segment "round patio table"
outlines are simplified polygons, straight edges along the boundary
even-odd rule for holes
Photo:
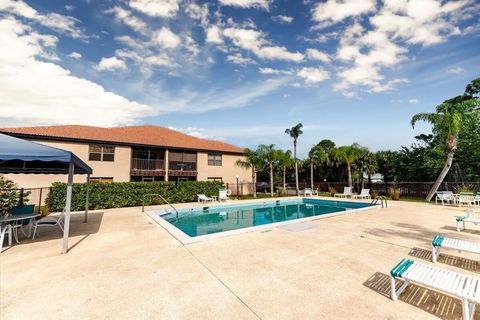
[[[8,215],[0,217],[0,226],[4,227],[5,226],[10,225],[12,229],[14,228],[15,224],[15,222],[25,220],[23,219],[28,219],[30,220],[35,218],[36,217],[40,216],[40,214],[38,213],[28,213],[28,214]],[[19,237],[15,237],[16,242],[19,243],[18,238]],[[9,237],[12,237],[10,233]],[[10,241],[11,243],[11,238],[10,239],[9,243]]]

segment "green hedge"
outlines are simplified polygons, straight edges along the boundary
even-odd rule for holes
[[[188,182],[136,182],[90,183],[89,209],[100,209],[141,206],[144,194],[161,194],[165,199],[171,203],[191,202],[196,200],[196,194],[205,194],[208,196],[218,195],[218,190],[223,186],[221,182],[190,181]],[[66,183],[53,183],[47,202],[50,211],[54,212],[63,210],[66,198]],[[72,203],[72,210],[82,210],[85,206],[86,184],[73,184]],[[163,203],[159,197],[145,197],[145,205],[154,205]]]

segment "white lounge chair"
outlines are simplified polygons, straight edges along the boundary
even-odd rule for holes
[[[318,191],[310,188],[305,188],[303,191],[303,195],[306,196],[312,196],[317,195],[318,197]]]
[[[209,197],[208,197],[204,194],[197,194],[198,202],[206,203],[209,202],[213,202],[214,200],[213,198]]]
[[[417,262],[410,259],[403,259],[390,271],[391,279],[391,298],[394,302],[398,297],[406,288],[410,283],[414,283],[420,285],[433,289],[458,298],[462,301],[462,311],[464,320],[472,320],[476,304],[480,303],[480,278],[475,277],[468,275],[464,275],[456,272],[443,269],[433,266]],[[403,279],[404,282],[397,291],[396,287],[395,279]]]
[[[462,207],[462,205],[466,205],[468,207],[474,206],[475,204],[475,197],[473,193],[467,192],[462,193],[462,191],[459,195],[458,202],[459,207]]]
[[[62,231],[63,233],[64,224],[65,210],[65,208],[59,216],[49,216],[42,218],[37,221],[34,221],[34,229],[32,239],[33,241],[35,237],[39,233],[39,229],[37,228],[50,227],[54,227],[58,226]]]
[[[352,198],[355,199],[371,199],[370,190],[371,189],[362,189],[360,194],[353,195]]]
[[[343,193],[338,193],[334,194],[335,197],[339,197],[343,198],[350,197],[353,195],[352,191],[352,187],[344,187],[344,189]]]
[[[475,225],[480,224],[480,218],[478,215],[478,210],[473,208],[471,208],[467,210],[467,215],[465,216],[458,216],[456,217],[456,221],[457,231],[459,232],[465,229],[465,222],[474,223]]]
[[[4,240],[7,233],[8,233],[9,245],[10,246],[12,246],[12,229],[11,225],[6,225],[6,226],[2,228],[0,226],[0,252],[1,252],[3,245]]]
[[[221,201],[228,201],[229,199],[229,194],[231,194],[231,191],[226,189],[219,189],[219,193],[218,200]]]
[[[465,240],[450,238],[439,235],[436,235],[432,241],[432,262],[436,263],[438,258],[440,254],[440,248],[451,249],[479,254],[480,254],[480,242],[477,242]]]
[[[455,202],[455,198],[452,191],[437,191],[435,200],[435,204],[438,204],[438,201],[441,201],[442,206],[443,206],[445,202],[452,204]]]

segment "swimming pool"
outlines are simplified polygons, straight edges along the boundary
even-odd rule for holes
[[[209,204],[202,207],[183,209],[179,209],[178,213],[172,210],[154,211],[148,214],[172,233],[172,228],[168,228],[168,224],[174,227],[175,236],[180,234],[175,229],[181,231],[180,236],[185,239],[184,234],[189,238],[193,238],[236,230],[285,222],[294,220],[330,216],[336,214],[343,214],[373,207],[368,204],[370,203],[346,201],[339,201],[305,198],[297,198],[295,199],[244,203],[240,204]],[[169,223],[166,225],[159,220],[163,220]]]

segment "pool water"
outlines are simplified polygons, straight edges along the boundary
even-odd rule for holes
[[[340,212],[368,207],[369,203],[364,203],[345,201],[337,201],[302,198],[291,200],[270,201],[258,203],[223,205],[205,205],[204,207],[179,210],[178,216],[175,212],[167,212],[159,213],[161,217],[191,237],[204,235],[257,226],[286,221]]]

